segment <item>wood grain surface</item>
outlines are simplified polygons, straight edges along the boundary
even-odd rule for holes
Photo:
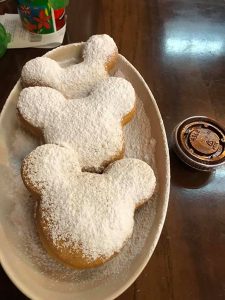
[[[106,0],[71,0],[67,10],[68,18],[67,32],[64,40],[65,44],[85,40],[94,33],[106,33],[112,36],[116,42],[120,51],[141,73],[155,96],[165,124],[169,145],[171,145],[171,134],[174,127],[177,123],[187,117],[195,115],[205,115],[213,118],[225,125],[225,6],[223,0]],[[171,190],[169,207],[165,225],[160,240],[152,257],[145,269],[133,285],[117,299],[121,300],[188,300],[192,299],[213,300],[225,299],[225,168],[221,168],[211,175],[194,171],[181,163],[171,150]],[[0,109],[4,104],[6,99],[19,77],[23,64],[29,60],[46,52],[42,49],[16,49],[8,51],[0,60]],[[27,299],[10,281],[1,268],[0,271],[0,300]],[[0,5],[0,14],[7,12],[16,12],[15,1],[8,0]]]

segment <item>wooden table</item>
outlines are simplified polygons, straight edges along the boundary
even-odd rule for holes
[[[162,115],[170,144],[172,130],[177,123],[187,117],[194,115],[206,115],[216,119],[225,125],[225,10],[224,0],[101,0],[72,0],[68,10],[68,25],[64,43],[78,42],[86,39],[93,34],[100,33],[108,33],[115,39],[120,51],[141,73],[155,96]],[[210,175],[194,171],[187,167],[171,152],[171,190],[169,207],[165,225],[160,240],[150,261],[145,269],[133,285],[122,295],[117,299],[154,300],[184,300],[197,299],[212,300],[225,299],[225,168],[221,169]],[[7,50],[6,55],[0,59],[0,109],[3,106],[8,95],[19,77],[23,65],[30,59],[44,54],[46,50],[35,49]],[[15,288],[1,268],[0,273],[0,299],[27,299]],[[14,1],[8,1],[0,5],[0,13],[16,11]]]

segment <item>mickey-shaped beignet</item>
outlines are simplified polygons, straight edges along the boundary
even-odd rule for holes
[[[121,250],[127,240],[131,237],[133,230],[135,209],[146,202],[153,194],[156,182],[153,170],[149,165],[139,159],[122,159],[113,163],[101,174],[82,172],[75,152],[71,149],[51,144],[47,144],[37,148],[24,159],[22,166],[22,178],[29,191],[39,197],[36,214],[38,231],[42,242],[47,251],[56,258],[67,264],[77,268],[88,268],[95,267],[104,263]]]
[[[83,47],[83,59],[82,63],[70,65],[69,67],[63,68],[55,61],[47,57],[39,57],[28,61],[22,69],[21,80],[23,87],[36,86],[42,86],[54,88],[62,93],[66,98],[77,98],[86,96],[95,85],[100,81],[108,77],[108,72],[115,67],[118,57],[118,50],[116,44],[110,36],[105,34],[101,35],[95,35],[89,38]]]
[[[42,134],[44,139],[45,143],[59,144],[73,148],[77,153],[80,164],[83,170],[101,172],[110,162],[123,157],[124,149],[123,133],[122,128],[133,116],[135,111],[135,93],[131,84],[124,79],[115,77],[109,77],[98,84],[88,97],[79,99],[67,99],[59,92],[53,89],[45,87],[32,87],[22,90],[17,106],[20,116],[25,124],[34,132]]]

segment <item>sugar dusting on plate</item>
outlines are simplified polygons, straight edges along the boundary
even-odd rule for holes
[[[106,281],[116,277],[118,273],[122,272],[126,275],[126,269],[128,269],[138,254],[142,251],[151,228],[154,219],[157,197],[157,190],[150,201],[135,213],[135,222],[134,231],[132,237],[126,244],[120,253],[111,260],[102,266],[94,269],[84,270],[75,270],[65,266],[51,258],[43,248],[39,240],[35,225],[34,213],[36,204],[24,186],[20,174],[20,168],[22,159],[35,148],[40,142],[36,140],[30,135],[26,133],[19,127],[14,134],[14,141],[12,145],[10,155],[11,159],[10,180],[10,199],[12,202],[12,209],[10,215],[10,221],[13,227],[13,230],[17,238],[15,247],[19,248],[21,255],[21,259],[26,259],[26,262],[32,265],[32,266],[53,279],[53,281],[66,281],[71,283],[71,289],[75,284],[77,288],[84,289],[86,283],[95,286],[101,281]],[[137,113],[135,117],[124,129],[124,134],[126,147],[125,152],[125,157],[132,157],[142,159],[152,166],[155,171],[154,159],[155,141],[151,136],[151,128],[149,120],[145,112],[142,101],[137,97],[136,105],[137,107]],[[116,76],[124,77],[120,70]]]

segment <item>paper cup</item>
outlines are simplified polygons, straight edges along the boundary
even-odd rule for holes
[[[27,30],[33,33],[42,34],[47,34],[55,32],[61,29],[65,24],[65,8],[53,9],[50,3],[50,1],[44,0],[29,1],[25,0],[17,0],[18,13],[19,13],[23,27]]]

